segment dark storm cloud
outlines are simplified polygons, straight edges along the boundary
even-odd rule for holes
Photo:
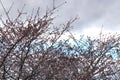
[[[58,17],[56,19],[56,23],[61,23],[67,20],[76,16],[78,16],[81,18],[77,21],[79,22],[76,22],[75,26],[75,30],[78,29],[76,30],[81,30],[87,28],[95,26],[97,27],[101,27],[102,24],[105,28],[106,29],[117,31],[118,30],[119,32],[120,21],[119,23],[120,19],[120,4],[119,6],[120,0],[66,0],[67,1],[67,4],[66,4],[59,8],[59,12],[57,13]],[[33,8],[41,7],[41,11],[42,10],[44,11],[46,8],[46,6],[50,7],[52,3],[52,0],[15,0],[14,8],[12,13],[12,14],[16,12],[13,11],[17,10],[17,8],[22,8],[23,5],[26,4],[26,6],[25,10],[29,12],[31,12]],[[6,8],[10,8],[9,7],[13,0],[4,0],[3,2]],[[60,4],[65,1],[65,0],[56,0],[56,6]],[[0,6],[0,8],[2,12],[2,8]]]

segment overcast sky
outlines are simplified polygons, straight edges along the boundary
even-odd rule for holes
[[[102,26],[103,24],[103,32],[116,32],[120,33],[120,0],[56,0],[55,5],[56,3],[56,6],[64,2],[65,1],[67,1],[67,3],[61,7],[59,8],[59,12],[57,12],[58,17],[56,18],[56,22],[59,24],[63,23],[64,21],[68,20],[77,16],[79,16],[79,21],[78,19],[74,25],[73,23],[74,27],[73,31],[76,33],[83,33],[91,35],[95,35],[93,34],[100,32]],[[40,7],[42,11],[46,9],[46,6],[50,7],[52,3],[52,0],[2,0],[6,8],[9,8],[12,3],[12,1],[15,1],[14,4],[11,14],[15,14],[15,11],[20,8],[22,8],[23,5],[26,4],[25,10],[29,12],[34,8]],[[0,5],[0,10],[2,14],[3,12],[2,7]]]

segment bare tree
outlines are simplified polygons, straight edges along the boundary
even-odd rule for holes
[[[80,63],[79,61],[80,68],[79,66],[80,73],[82,80],[97,80],[95,79],[100,80],[100,79],[107,80],[105,79],[114,80],[119,80],[118,76],[115,75],[119,72],[119,70],[118,65],[119,65],[118,63],[116,64],[116,60],[114,58],[113,60],[114,56],[115,53],[119,53],[120,45],[120,38],[119,34],[113,34],[115,35],[108,34],[110,35],[105,35],[101,34],[100,37],[101,38],[92,39],[89,37],[86,38],[88,39],[81,38],[81,40],[76,40],[72,34],[71,33],[72,38],[76,44],[75,48],[72,50],[76,50],[74,51],[78,52],[80,58],[79,59]],[[114,66],[115,64],[117,65],[115,66]],[[114,67],[113,69],[113,65]],[[116,69],[118,70],[115,70]]]
[[[107,80],[105,79],[114,80],[118,80],[119,78],[120,72],[118,60],[114,60],[111,55],[115,53],[120,53],[120,35],[116,34],[107,36],[108,35],[100,35],[100,38],[92,39],[88,37],[85,40],[82,36],[80,40],[75,39],[74,35],[71,34],[69,30],[71,28],[71,24],[78,18],[70,19],[67,23],[62,25],[62,26],[55,27],[53,23],[51,22],[55,19],[53,16],[57,8],[62,5],[56,6],[54,4],[52,9],[48,9],[43,17],[40,16],[39,7],[34,16],[32,16],[32,15],[25,20],[21,20],[21,18],[20,18],[24,13],[24,7],[20,10],[18,15],[16,18],[12,19],[9,17],[9,13],[11,9],[11,8],[7,11],[1,1],[1,4],[7,17],[8,18],[4,21],[1,17],[2,27],[0,27],[0,79],[3,80],[56,80],[102,80],[100,79]],[[65,32],[69,32],[71,37],[69,38],[72,39],[75,44],[69,45],[70,44],[69,39],[67,40],[59,40],[62,35],[64,35]]]

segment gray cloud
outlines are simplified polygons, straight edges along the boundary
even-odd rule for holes
[[[78,32],[81,31],[86,28],[93,27],[91,26],[101,27],[102,23],[103,24],[105,29],[107,29],[117,31],[119,32],[120,20],[120,4],[119,6],[120,0],[66,0],[67,2],[68,3],[59,8],[59,12],[55,14],[59,15],[58,16],[56,19],[56,23],[62,23],[67,20],[76,16],[78,16],[81,18],[73,25],[75,26],[74,31]],[[25,3],[26,5],[26,6],[25,10],[29,12],[34,8],[41,7],[41,11],[46,9],[46,6],[50,7],[52,3],[52,0],[15,0],[14,8],[11,13],[12,14],[14,13],[15,15],[15,10],[16,12],[17,8],[21,8]],[[13,0],[4,0],[3,2],[6,8],[10,8],[9,7]],[[58,5],[65,1],[63,0],[56,0],[56,5]],[[2,10],[1,6],[0,9]]]

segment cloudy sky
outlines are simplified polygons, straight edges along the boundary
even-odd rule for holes
[[[64,2],[65,1],[67,1],[68,2],[61,7],[60,7],[58,12],[56,14],[59,16],[56,19],[56,23],[60,24],[67,20],[68,20],[77,16],[79,16],[79,19],[75,22],[73,32],[77,34],[79,33],[80,34],[94,35],[99,33],[101,30],[102,25],[103,27],[103,32],[115,32],[120,33],[120,4],[120,0],[56,0],[55,2],[55,6],[56,6]],[[12,15],[14,14],[15,16],[15,12],[18,9],[22,8],[23,5],[26,4],[25,10],[29,12],[31,12],[34,7],[34,9],[38,7],[40,7],[43,12],[46,8],[46,6],[50,7],[52,3],[52,0],[2,0],[3,4],[5,5],[6,9],[9,8],[13,1],[14,1],[14,5],[11,13]],[[1,6],[0,5],[0,11],[2,15],[3,11],[3,10]]]

